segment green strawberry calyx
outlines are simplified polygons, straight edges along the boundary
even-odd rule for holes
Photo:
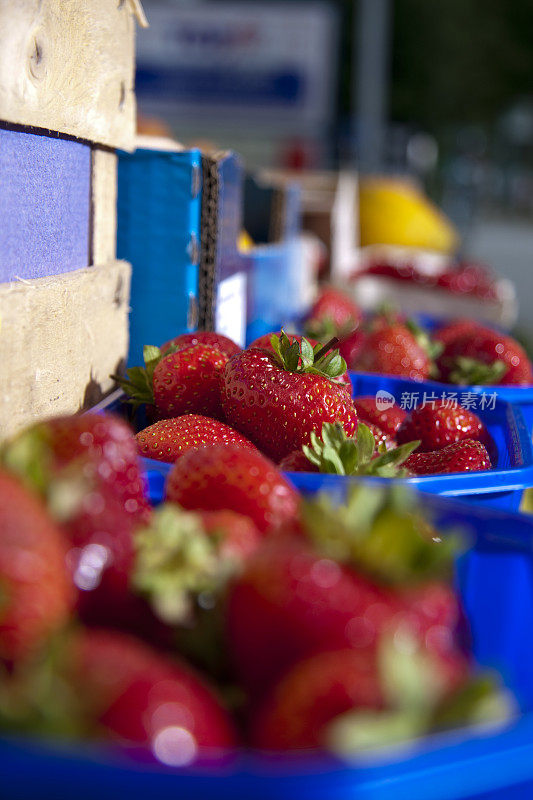
[[[198,514],[184,510],[176,504],[165,503],[154,511],[150,524],[135,531],[135,543],[136,557],[132,580],[133,589],[146,596],[158,617],[168,624],[188,624],[194,615],[195,607],[213,601],[239,567],[234,559],[219,555],[219,538],[207,534]]]
[[[405,324],[408,329],[413,335],[419,346],[424,350],[431,361],[433,361],[439,357],[443,350],[443,346],[442,342],[432,339],[426,330],[410,318]]]
[[[509,369],[503,360],[498,359],[489,364],[473,358],[464,356],[457,356],[451,363],[452,368],[449,377],[450,382],[461,385],[492,385],[499,384]]]
[[[441,537],[416,504],[412,493],[403,485],[384,486],[354,485],[349,487],[346,501],[339,505],[324,492],[304,502],[302,513],[307,534],[317,549],[327,557],[358,569],[378,581],[386,584],[407,586],[430,579],[447,578],[451,575],[454,557],[465,547],[462,538],[452,531]]]
[[[400,632],[395,635],[385,635],[380,642],[377,655],[377,670],[384,697],[383,710],[355,709],[336,717],[326,730],[326,742],[329,749],[338,756],[349,759],[364,751],[405,744],[414,739],[432,732],[452,729],[469,725],[499,726],[509,721],[515,713],[515,707],[510,694],[502,689],[492,674],[484,673],[470,676],[450,695],[434,660],[413,638]]]
[[[319,318],[310,318],[305,325],[305,335],[317,340],[319,342],[325,342],[334,337],[338,337],[339,339],[343,339],[359,328],[359,321],[354,318],[348,319],[346,322],[339,326],[329,314]]]
[[[154,405],[153,381],[153,377],[155,369],[162,359],[181,349],[179,346],[172,345],[163,353],[159,347],[152,345],[145,345],[143,351],[144,367],[139,366],[130,368],[126,370],[126,377],[114,374],[110,376],[123,390],[128,396],[128,401],[136,408],[144,404],[150,405]]]
[[[313,431],[310,436],[310,444],[302,447],[303,452],[308,460],[319,468],[320,472],[342,475],[372,475],[382,477],[403,477],[408,475],[408,471],[400,469],[401,465],[419,445],[421,441],[413,441],[387,451],[384,445],[380,445],[376,452],[376,443],[370,427],[359,421],[356,436],[352,438],[347,437],[343,427],[340,423],[324,423],[320,437]]]
[[[339,351],[335,347],[339,340],[335,336],[324,345],[320,343],[314,346],[303,336],[300,343],[296,339],[292,342],[282,329],[280,335],[273,334],[270,341],[277,361],[281,368],[287,371],[300,374],[314,374],[328,379],[335,382],[346,373],[347,367],[345,360],[341,357]]]

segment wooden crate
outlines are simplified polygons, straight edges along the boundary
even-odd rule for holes
[[[110,374],[121,368],[127,355],[130,265],[116,259],[117,148],[132,149],[135,135],[134,57],[135,21],[145,22],[140,4],[131,0],[5,0],[0,5],[0,203],[2,207],[0,235],[0,438],[5,438],[35,419],[75,411],[94,403],[113,387]]]

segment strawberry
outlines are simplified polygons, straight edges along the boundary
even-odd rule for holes
[[[162,353],[165,354],[170,351],[175,352],[180,349],[199,344],[210,346],[223,353],[229,358],[242,349],[237,344],[227,337],[220,333],[208,331],[195,331],[197,332],[181,334],[166,342],[160,348]]]
[[[436,401],[419,406],[409,413],[397,431],[396,438],[399,444],[415,440],[421,440],[416,452],[437,451],[450,444],[466,439],[478,440],[488,446],[490,439],[488,432],[484,424],[475,413],[459,405],[454,407],[443,401]]]
[[[404,463],[404,467],[414,475],[440,474],[473,471],[482,471],[491,469],[491,463],[489,455],[484,445],[479,441],[471,439],[462,439],[446,446],[439,450],[427,452],[416,452],[411,454]]]
[[[159,348],[148,346],[144,348],[145,367],[135,367],[127,370],[126,379],[114,375],[117,382],[129,396],[134,406],[145,404],[154,407],[159,418],[175,417],[190,413],[197,413],[216,418],[221,418],[221,380],[228,356],[219,350],[206,344],[195,344],[164,355]]]
[[[523,348],[511,337],[486,328],[480,328],[453,339],[445,347],[437,362],[441,380],[461,384],[510,385],[525,385],[533,383],[533,375],[532,366]]]
[[[405,418],[407,412],[394,403],[383,409],[378,409],[375,396],[361,396],[354,398],[353,402],[359,419],[367,424],[372,424],[376,426],[392,439],[396,438],[396,432]]]
[[[287,334],[283,331],[276,331],[278,332],[265,334],[252,342],[246,349],[248,350],[255,349],[264,349],[276,355],[277,351],[272,344],[272,337],[275,336],[279,339],[283,335],[291,346],[296,343],[301,347],[303,336],[295,334]],[[344,385],[351,395],[352,387],[348,373],[344,372],[335,377],[335,381],[340,385]],[[320,349],[320,342],[312,337],[305,337],[313,349]],[[301,356],[298,361],[298,368],[302,367]]]
[[[188,452],[177,461],[168,477],[166,487],[166,498],[188,509],[210,511],[229,509],[249,517],[262,534],[299,518],[300,496],[272,462],[260,453],[233,444],[204,447]]]
[[[269,537],[247,561],[241,575],[233,581],[227,600],[227,636],[233,661],[243,683],[253,695],[261,694],[293,663],[313,652],[348,647],[358,650],[374,650],[381,635],[393,623],[404,622],[419,640],[432,647],[436,627],[454,643],[456,616],[443,614],[431,620],[423,603],[416,605],[404,591],[413,584],[436,583],[436,576],[449,569],[450,554],[457,545],[450,539],[436,546],[430,538],[436,534],[399,500],[391,506],[389,502],[397,496],[363,486],[352,491],[347,506],[336,510],[323,498],[304,505],[305,535]],[[452,656],[451,646],[445,655]]]
[[[346,754],[362,749],[382,746],[421,735],[434,727],[441,707],[450,707],[455,691],[464,690],[468,675],[468,663],[457,653],[452,663],[427,652],[422,645],[411,650],[414,641],[405,636],[407,650],[401,646],[402,629],[396,635],[383,636],[377,651],[344,649],[316,653],[294,665],[271,690],[253,717],[251,735],[253,745],[264,750],[305,750],[327,748]],[[467,708],[463,708],[463,719],[468,720]]]
[[[449,344],[464,335],[468,335],[481,330],[489,330],[476,321],[468,318],[460,318],[439,327],[433,331],[432,335],[433,339],[440,341],[445,347]]]
[[[366,343],[367,333],[359,327],[356,330],[344,336],[340,341],[338,346],[339,352],[346,362],[349,370],[354,369],[358,358]]]
[[[314,654],[293,666],[275,686],[253,718],[251,736],[252,744],[259,749],[281,751],[300,749],[317,749],[326,745],[327,725],[338,716],[354,708],[363,708],[379,711],[385,706],[384,693],[377,673],[375,661],[366,650],[342,649]]]
[[[59,528],[50,517],[40,499],[29,491],[13,476],[1,470],[0,477],[0,659],[12,663],[26,658],[43,645],[46,640],[68,621],[74,602],[74,590],[66,564],[67,544]]]
[[[285,537],[266,538],[259,550],[247,561],[243,573],[231,587],[227,602],[227,636],[233,661],[243,684],[254,695],[261,694],[289,666],[313,651],[349,646],[357,650],[375,646],[379,634],[401,609],[401,604],[390,591],[316,551],[304,540]]]
[[[218,541],[218,550],[222,558],[229,558],[236,559],[241,562],[248,558],[259,546],[262,537],[252,520],[248,517],[228,509],[213,511],[198,511],[205,531],[210,537],[216,537]]]
[[[343,336],[357,327],[361,321],[362,313],[358,305],[344,292],[332,286],[325,286],[320,289],[319,294],[312,307],[305,321],[305,327],[306,333],[320,341],[327,341],[333,336]]]
[[[278,465],[280,470],[286,472],[319,472],[318,466],[310,462],[303,450],[294,450],[283,458]]]
[[[211,444],[235,444],[255,450],[255,446],[243,436],[222,422],[198,414],[189,414],[159,421],[140,431],[136,436],[139,452],[142,456],[168,463],[173,463],[180,457],[190,450],[200,446]]]
[[[197,760],[203,749],[226,749],[235,746],[236,740],[234,729],[228,714],[205,681],[182,661],[168,659],[134,638],[117,632],[95,629],[79,633],[71,647],[70,679],[85,699],[87,717],[108,737],[150,748],[156,759],[170,766],[183,766]]]
[[[228,423],[252,440],[267,456],[277,461],[309,441],[311,432],[320,431],[324,422],[339,422],[350,437],[357,428],[357,416],[346,389],[333,381],[346,372],[346,366],[336,350],[326,356],[319,344],[314,349],[306,339],[293,343],[282,333],[281,337],[272,336],[272,345],[278,352],[271,354],[264,350],[252,348],[232,357],[226,366],[223,388],[223,407]]]
[[[381,323],[372,331],[367,336],[364,347],[355,362],[354,367],[356,371],[402,376],[419,381],[430,378],[432,362],[425,348],[419,344],[415,336],[407,326],[397,321],[391,324]]]
[[[87,414],[58,418],[37,424],[14,439],[4,451],[4,462],[38,490],[46,500],[51,513],[57,520],[70,544],[68,560],[75,584],[81,590],[78,605],[81,615],[92,622],[104,619],[108,625],[130,616],[129,578],[134,558],[133,533],[136,527],[147,521],[151,512],[145,494],[145,484],[140,471],[135,440],[129,426],[118,417],[108,414]]]

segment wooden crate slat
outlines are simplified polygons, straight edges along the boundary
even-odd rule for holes
[[[125,262],[117,261],[103,265],[91,267],[56,277],[0,285],[0,358],[2,381],[0,396],[0,439],[7,437],[36,420],[58,414],[71,413],[93,404],[112,388],[113,382],[109,376],[124,364],[128,347],[127,323],[129,308],[130,265]]]
[[[0,284],[17,278],[32,279],[86,267],[89,263],[90,192],[91,174],[91,147],[79,142],[0,128],[0,205],[1,211],[0,238]]]
[[[21,125],[56,131],[103,145],[131,150],[135,131],[134,48],[136,18],[142,23],[139,4],[114,0],[4,0],[0,4],[0,120]]]
[[[117,157],[115,152],[94,147],[92,153],[91,204],[91,234],[90,263],[100,264],[116,259],[117,218]]]

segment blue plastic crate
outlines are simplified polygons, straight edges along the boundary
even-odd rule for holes
[[[440,526],[463,530],[470,541],[470,548],[457,563],[456,580],[472,630],[475,657],[482,666],[498,668],[510,689],[515,693],[524,713],[503,728],[489,730],[470,728],[424,738],[405,749],[377,758],[361,757],[350,767],[330,758],[274,758],[251,753],[235,753],[219,766],[174,770],[151,765],[139,751],[89,746],[44,744],[31,740],[5,740],[0,743],[0,783],[2,800],[28,799],[59,800],[76,796],[77,800],[111,800],[122,794],[130,800],[168,800],[179,797],[195,800],[232,800],[251,797],[255,800],[292,800],[297,796],[313,800],[430,800],[530,800],[533,793],[533,676],[530,666],[533,661],[533,569],[533,519],[422,494],[424,504]]]

